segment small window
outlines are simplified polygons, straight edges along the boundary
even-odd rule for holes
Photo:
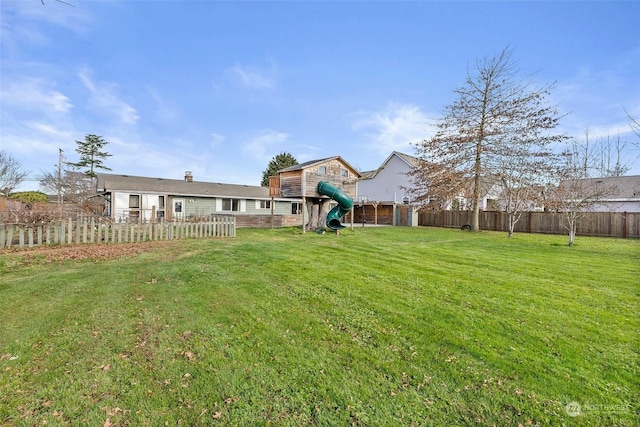
[[[349,175],[348,170],[344,169],[341,169],[341,177],[343,178],[347,178]]]
[[[239,211],[239,207],[240,205],[239,201],[240,200],[234,199],[224,198],[226,199],[222,199],[222,210],[225,211]]]
[[[271,201],[269,200],[261,200],[260,203],[260,209],[270,209],[271,207]]]
[[[321,175],[326,175],[326,166],[319,166],[318,169],[318,174]]]
[[[129,215],[130,219],[138,221],[140,217],[140,196],[138,195],[130,195],[129,198]]]
[[[138,195],[130,195],[129,198],[129,208],[140,208],[140,196]]]
[[[298,215],[302,213],[302,203],[297,202],[293,202],[292,205],[292,209],[291,213],[295,215]]]
[[[159,196],[159,204],[158,208],[160,209],[164,209],[165,207],[165,196]]]

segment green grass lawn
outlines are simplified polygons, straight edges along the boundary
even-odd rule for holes
[[[639,351],[640,241],[579,237],[573,249],[566,246],[566,236],[520,234],[509,240],[504,233],[471,233],[448,229],[395,227],[346,229],[339,235],[303,234],[296,229],[261,230],[239,229],[235,240],[184,240],[147,248],[145,252],[116,258],[56,259],[40,253],[0,253],[0,425],[213,425],[464,425],[548,425],[635,426],[640,424],[638,358]]]

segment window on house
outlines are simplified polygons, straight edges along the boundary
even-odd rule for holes
[[[341,169],[341,177],[343,178],[347,178],[349,175],[348,170],[344,169]]]
[[[260,209],[270,209],[271,207],[271,201],[269,200],[263,200],[261,201],[260,202]]]
[[[129,198],[129,208],[140,208],[140,196],[138,195],[130,195]]]
[[[226,199],[222,199],[222,210],[225,211],[239,211],[240,203],[239,199],[235,199],[225,198]]]
[[[165,196],[158,196],[158,206],[156,210],[156,217],[159,218],[164,218],[165,216]]]
[[[302,203],[298,202],[293,202],[291,206],[292,206],[292,210],[291,213],[295,215],[298,215],[302,213]]]
[[[129,195],[129,217],[133,219],[137,219],[140,218],[140,195]]]
[[[326,175],[326,166],[319,166],[318,169],[318,174],[321,175]]]

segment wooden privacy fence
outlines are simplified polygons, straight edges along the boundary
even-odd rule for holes
[[[84,244],[97,243],[126,243],[187,238],[228,237],[235,237],[236,229],[235,217],[231,215],[220,215],[208,217],[206,221],[190,222],[174,222],[160,221],[138,222],[116,222],[108,220],[92,218],[80,218],[76,220],[68,219],[39,224],[0,224],[0,249],[16,247],[21,248],[45,245]]]
[[[640,213],[634,212],[590,212],[578,222],[577,235],[608,237],[640,238]],[[551,212],[524,212],[515,227],[515,233],[567,234],[568,230],[563,225],[562,215]],[[463,225],[471,222],[472,211],[424,211],[419,213],[419,225],[440,227],[459,228]],[[508,224],[506,212],[497,211],[485,211],[480,213],[479,228],[483,230],[507,231]]]

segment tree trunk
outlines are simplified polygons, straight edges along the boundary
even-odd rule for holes
[[[512,239],[514,232],[516,220],[515,219],[515,214],[511,213],[507,213],[508,221],[508,237]]]
[[[322,229],[326,228],[326,218],[330,208],[331,199],[321,199],[319,207],[319,216],[317,226],[318,229]]]
[[[481,163],[482,146],[483,140],[482,134],[484,129],[482,128],[481,131],[481,135],[476,143],[476,150],[474,166],[474,180],[473,197],[474,203],[472,221],[471,220],[472,231],[477,232],[479,231],[479,215],[481,199],[481,174],[482,170]],[[484,117],[483,122],[482,127],[484,126]]]
[[[308,231],[317,229],[317,224],[319,216],[319,205],[313,202],[313,200],[307,199],[306,206],[309,216],[309,220],[305,227]]]
[[[569,240],[568,244],[570,247],[573,246],[575,238],[575,230],[571,229],[569,232]]]

